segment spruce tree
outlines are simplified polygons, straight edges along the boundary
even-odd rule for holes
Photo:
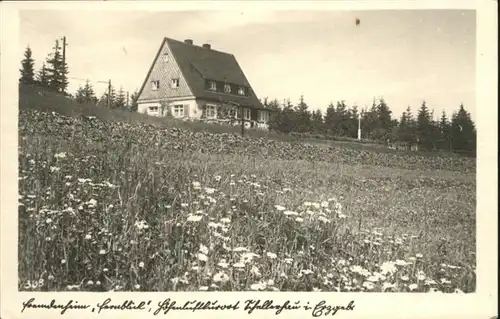
[[[19,80],[21,83],[28,84],[33,84],[35,83],[34,74],[34,60],[32,57],[32,51],[30,47],[28,46],[25,51],[24,55],[24,59],[21,62],[22,67],[20,70],[21,76]]]
[[[68,85],[68,81],[67,77],[68,71],[67,63],[64,61],[63,63],[63,57],[61,52],[61,48],[57,39],[55,45],[53,49],[54,51],[48,56],[47,61],[47,70],[49,86],[50,89],[57,92],[65,92]]]
[[[116,109],[125,109],[126,100],[125,93],[122,87],[120,87],[120,89],[117,94],[115,100],[113,104],[113,108]]]
[[[133,112],[137,112],[138,108],[137,100],[138,98],[138,93],[136,90],[130,97],[130,99],[129,110]]]
[[[47,88],[49,87],[49,77],[47,73],[47,69],[46,68],[45,63],[43,63],[42,66],[37,75],[37,82],[39,86]]]

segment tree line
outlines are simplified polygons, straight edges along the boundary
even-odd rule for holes
[[[132,111],[137,111],[137,99],[138,95],[137,91],[132,94],[127,98],[128,92],[125,92],[122,87],[117,91],[111,84],[99,99],[96,95],[92,84],[87,79],[84,85],[80,85],[74,94],[67,93],[69,71],[68,66],[62,53],[62,48],[58,39],[51,51],[47,56],[39,70],[35,71],[35,62],[33,58],[31,49],[28,45],[24,53],[24,56],[21,62],[20,76],[19,81],[24,84],[35,85],[52,91],[61,93],[74,100],[79,103],[84,103],[116,109],[126,109]]]
[[[356,139],[358,135],[358,125],[361,125],[362,139],[383,143],[396,144],[394,143],[418,144],[420,149],[427,150],[448,150],[471,153],[475,153],[476,147],[476,128],[470,114],[462,104],[450,115],[443,110],[437,119],[434,114],[434,110],[429,109],[424,100],[415,115],[409,105],[399,118],[395,118],[386,101],[382,98],[374,99],[370,108],[359,109],[356,105],[349,106],[343,101],[329,104],[324,114],[319,110],[311,111],[302,95],[297,105],[292,105],[289,99],[280,104],[277,100],[263,99],[264,106],[272,110],[269,121],[269,129],[275,131],[287,134],[295,134],[325,138],[337,138]]]

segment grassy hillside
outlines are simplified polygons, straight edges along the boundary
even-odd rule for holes
[[[19,288],[23,290],[148,291],[183,290],[354,291],[475,292],[475,197],[475,161],[467,158],[417,156],[343,147],[325,147],[223,133],[218,134],[173,126],[171,121],[77,105],[57,95],[42,96],[31,88],[21,95],[19,127]],[[98,116],[96,120],[83,119],[80,114]]]

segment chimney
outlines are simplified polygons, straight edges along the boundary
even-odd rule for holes
[[[206,43],[202,45],[204,47],[202,48],[211,49],[211,45]]]
[[[193,40],[191,39],[185,39],[184,42],[188,44],[192,44],[191,45],[193,44]]]

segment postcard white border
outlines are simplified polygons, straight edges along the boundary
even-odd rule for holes
[[[339,313],[336,317],[355,318],[488,318],[497,315],[497,212],[497,107],[498,103],[497,88],[498,79],[497,68],[497,2],[485,1],[280,1],[143,1],[139,2],[125,1],[88,2],[84,1],[38,2],[0,2],[1,16],[1,75],[0,79],[1,167],[1,196],[0,200],[1,214],[1,271],[0,284],[1,318],[52,318],[60,315],[53,311],[31,311],[20,314],[21,302],[32,296],[38,299],[48,301],[52,298],[61,299],[75,299],[82,303],[94,303],[107,297],[139,300],[150,299],[156,302],[168,297],[179,300],[196,298],[201,299],[225,301],[245,300],[250,298],[273,299],[278,303],[288,299],[314,302],[324,299],[337,304],[346,304],[351,300],[355,300],[356,306],[355,311]],[[86,293],[26,293],[17,291],[17,120],[19,60],[22,54],[19,50],[18,42],[19,24],[18,11],[27,10],[147,10],[151,11],[178,10],[329,10],[476,9],[477,15],[477,104],[478,155],[477,178],[477,293],[462,295],[349,293],[189,293],[114,293],[110,294]],[[200,317],[229,318],[248,316],[243,312],[220,312],[168,313],[170,317]],[[109,312],[98,315],[104,318],[118,317],[123,318],[146,317],[148,313]],[[311,315],[303,310],[279,314],[289,318],[307,318]],[[67,315],[72,317],[89,318],[96,315],[88,312],[74,312]],[[272,312],[256,312],[252,316],[276,317]]]

